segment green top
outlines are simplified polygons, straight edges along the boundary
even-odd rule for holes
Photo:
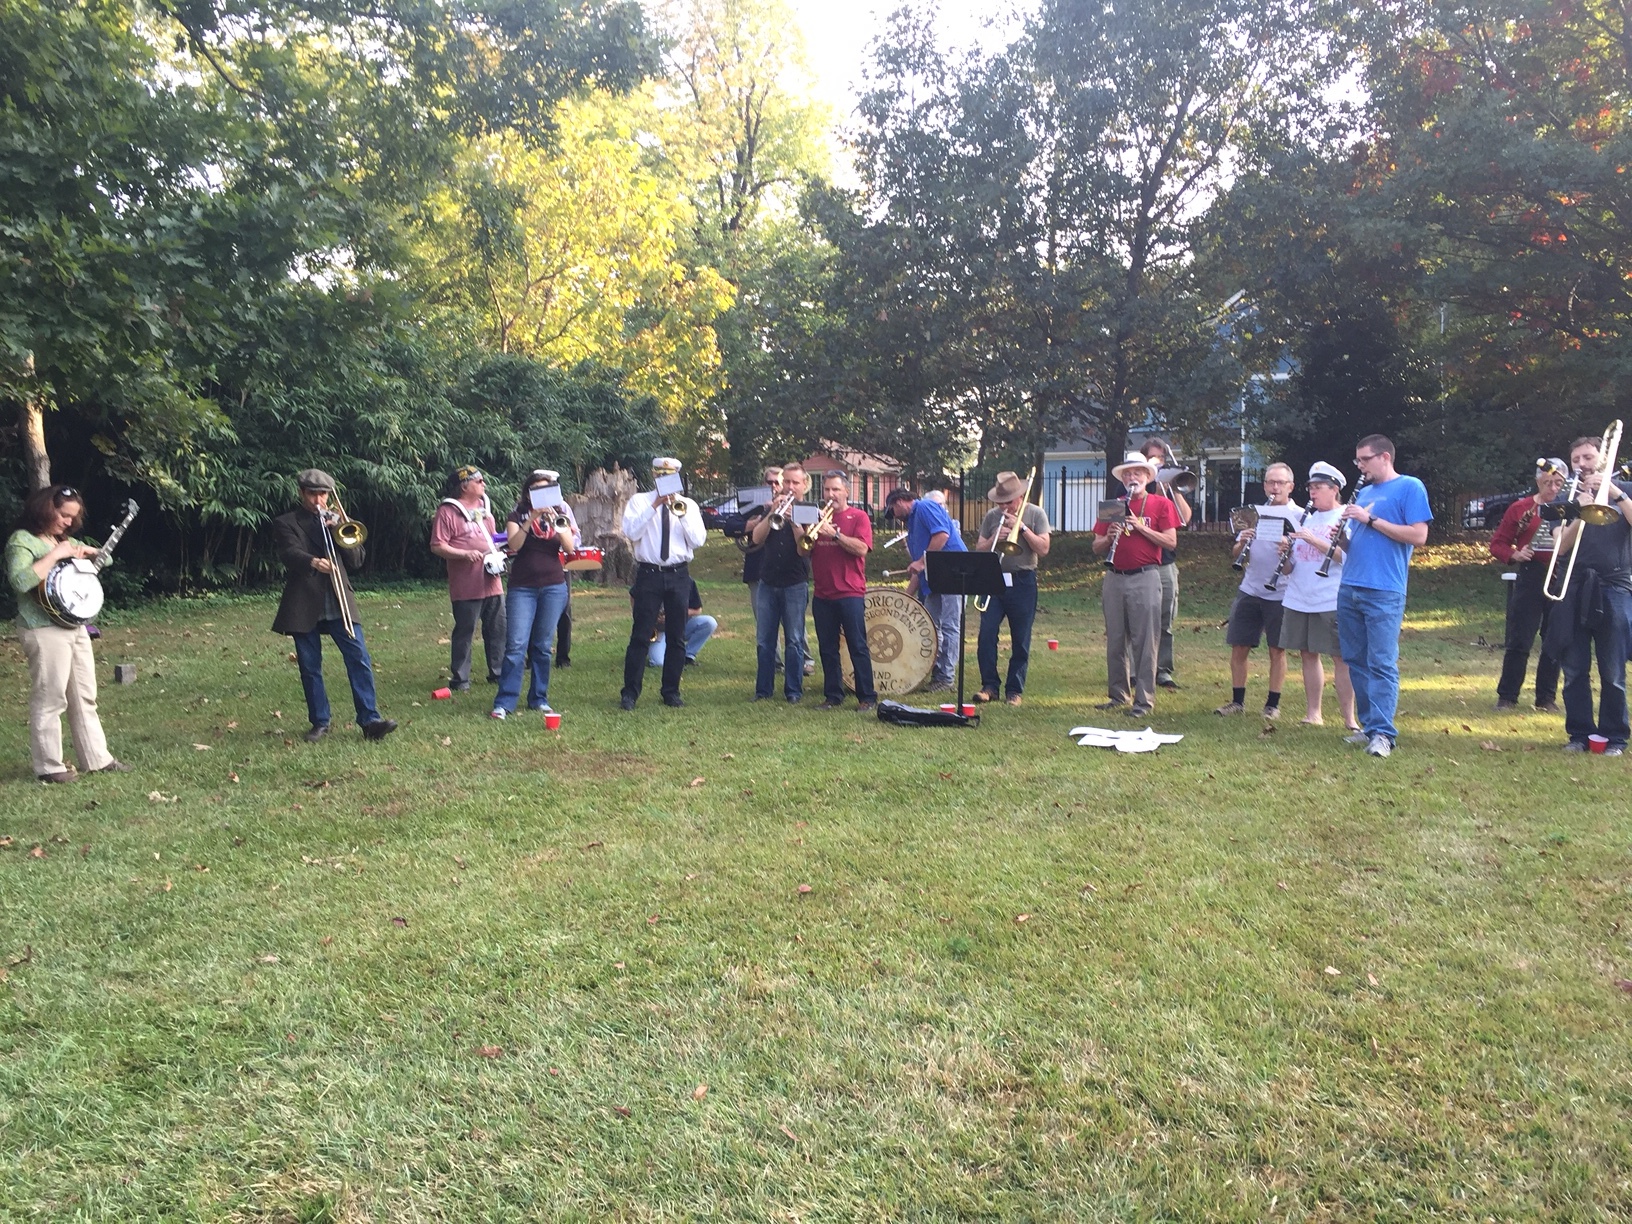
[[[19,609],[16,623],[19,628],[30,629],[52,626],[53,622],[34,594],[41,581],[31,568],[55,546],[32,532],[17,530],[6,542],[4,554],[4,567],[6,578],[17,599]]]

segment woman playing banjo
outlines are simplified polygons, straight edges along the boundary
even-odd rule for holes
[[[44,783],[75,782],[78,773],[64,762],[61,717],[66,712],[80,768],[88,772],[123,772],[130,768],[110,755],[97,712],[97,685],[91,640],[83,624],[70,628],[57,625],[35,594],[59,562],[97,557],[97,550],[71,537],[83,520],[83,502],[76,488],[54,484],[31,494],[25,503],[18,530],[7,541],[4,553],[4,571],[20,608],[15,624],[28,662],[31,684],[29,709],[31,761],[34,773]]]

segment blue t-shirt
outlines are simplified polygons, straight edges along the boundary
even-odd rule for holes
[[[916,501],[908,522],[906,544],[909,557],[916,560],[925,555],[929,543],[933,536],[945,532],[948,537],[942,549],[950,552],[967,551],[959,529],[942,505],[925,497]],[[932,594],[926,573],[920,578],[920,590],[926,596]]]
[[[1407,573],[1414,546],[1393,540],[1355,520],[1348,520],[1349,539],[1342,571],[1342,586],[1397,592],[1403,595],[1407,589]],[[1362,487],[1356,495],[1357,502],[1380,520],[1402,525],[1431,521],[1432,515],[1425,487],[1416,477],[1398,475],[1387,482]]]

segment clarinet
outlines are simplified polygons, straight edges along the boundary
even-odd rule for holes
[[[1114,561],[1118,545],[1127,531],[1125,524],[1123,529],[1112,542],[1104,562],[1106,569],[1114,569]],[[1124,524],[1131,518],[1131,498],[1124,519]],[[1141,510],[1148,499],[1148,493],[1142,495]]]
[[[1269,581],[1264,584],[1266,591],[1277,591],[1280,578],[1286,571],[1292,555],[1293,543],[1296,532],[1284,534],[1280,547],[1280,559]],[[1298,523],[1296,530],[1301,531],[1315,509],[1311,500],[1304,509]]]
[[[1325,556],[1315,575],[1320,578],[1328,578],[1338,548],[1344,545],[1347,535],[1347,519],[1341,517],[1333,528]],[[1357,480],[1353,493],[1346,506],[1356,504],[1360,490],[1367,484],[1367,476],[1361,475]]]

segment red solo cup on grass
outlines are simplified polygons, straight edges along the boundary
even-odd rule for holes
[[[545,713],[544,718],[546,729],[551,730],[560,730],[562,716],[560,712],[551,710]]]
[[[1051,638],[1047,640],[1047,648],[1052,651],[1057,651],[1059,647],[1059,643],[1057,639]]]
[[[1597,754],[1603,754],[1606,750],[1608,745],[1608,741],[1607,737],[1600,735],[1594,734],[1588,736],[1588,744],[1590,752]]]
[[[452,695],[451,689],[447,687],[442,687],[432,691],[433,698],[438,700],[449,699]]]
[[[956,709],[956,703],[942,703],[939,708],[944,712],[954,712]]]

